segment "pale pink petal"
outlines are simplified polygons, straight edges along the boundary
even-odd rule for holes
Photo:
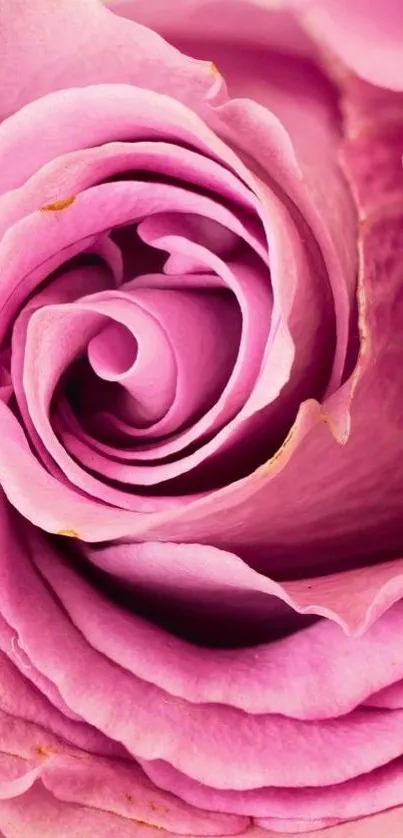
[[[398,807],[388,811],[379,813],[369,817],[347,822],[339,825],[325,824],[323,837],[319,831],[319,838],[375,838],[375,836],[386,835],[390,838],[400,838],[403,822],[403,807]],[[247,833],[248,838],[278,838],[279,834],[291,838],[299,838],[303,831],[305,838],[318,838],[318,831],[310,831],[309,823],[304,823],[302,829],[295,831],[289,822],[287,830],[283,832],[283,826],[272,821],[266,825],[269,831],[255,834],[253,829]]]
[[[169,94],[189,103],[198,109],[205,98],[219,91],[220,83],[210,64],[183,55],[160,38],[152,31],[111,13],[99,0],[16,0],[11,4],[2,3],[0,7],[0,74],[3,80],[0,103],[1,118],[17,110],[26,103],[54,90],[110,82],[120,83],[124,82]]]
[[[294,54],[312,55],[312,42],[299,25],[295,18],[288,10],[291,0],[178,0],[170,10],[164,0],[155,0],[151,5],[144,0],[106,0],[106,5],[115,13],[149,27],[162,34],[167,40],[184,44],[193,41],[198,45],[200,37],[211,44],[213,51],[217,41],[224,41],[237,47],[246,42],[252,45],[266,48],[270,47]],[[197,55],[197,49],[190,54]]]
[[[401,46],[403,35],[403,16],[400,0],[387,0],[383,3],[375,2],[369,3],[365,0],[291,0],[290,5],[295,7],[297,13],[308,32],[316,38],[320,45],[336,56],[345,66],[372,84],[398,91],[403,91],[403,60]]]

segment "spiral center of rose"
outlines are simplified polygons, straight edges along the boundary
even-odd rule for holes
[[[272,454],[286,436],[302,398],[319,395],[326,388],[333,360],[333,313],[327,285],[313,261],[310,245],[300,238],[296,220],[274,195],[265,209],[269,227],[260,218],[260,196],[226,164],[196,148],[153,141],[112,144],[83,151],[68,169],[68,155],[56,162],[75,197],[49,202],[30,216],[29,235],[45,241],[38,261],[21,260],[17,296],[5,304],[20,311],[12,331],[11,376],[19,411],[35,449],[50,472],[69,481],[85,493],[122,508],[158,508],[169,496],[192,495],[240,478]],[[323,323],[328,323],[326,346],[323,340]],[[35,177],[46,182],[45,169]]]

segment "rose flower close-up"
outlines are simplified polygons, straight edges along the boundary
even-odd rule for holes
[[[403,0],[0,0],[0,838],[273,838],[306,835],[327,838],[402,838],[403,821]]]

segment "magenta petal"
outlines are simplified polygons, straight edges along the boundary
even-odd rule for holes
[[[384,125],[381,121],[376,128],[363,125],[357,134],[350,140],[345,141],[343,149],[344,164],[348,172],[352,172],[354,177],[353,188],[362,219],[382,205],[399,198],[403,188],[403,175],[402,158],[403,150],[402,133],[403,109],[397,122],[388,123],[386,113]]]

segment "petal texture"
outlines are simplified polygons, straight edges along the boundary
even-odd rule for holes
[[[384,4],[374,3],[369,4],[362,0],[327,0],[319,2],[315,0],[292,0],[291,4],[296,8],[307,28],[322,45],[332,52],[350,69],[363,79],[373,84],[395,91],[403,91],[401,45],[403,34],[403,17],[401,5],[398,0],[389,0]]]
[[[150,30],[113,14],[98,0],[28,0],[17,0],[11,5],[2,0],[0,7],[0,73],[3,80],[0,102],[0,111],[2,118],[16,111],[27,102],[35,100],[49,92],[64,88],[109,82],[124,82],[171,94],[180,100],[200,108],[205,96],[215,95],[221,84],[209,65],[182,55]]]

